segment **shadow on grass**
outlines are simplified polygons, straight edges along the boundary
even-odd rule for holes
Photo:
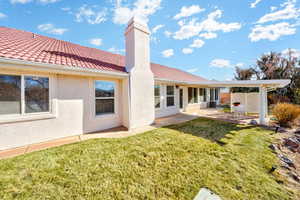
[[[227,144],[221,139],[226,138],[230,138],[234,133],[235,132],[255,127],[256,126],[245,125],[241,125],[223,121],[211,119],[203,118],[200,118],[186,122],[178,124],[168,126],[164,127],[167,128],[179,131],[185,134],[189,134],[206,139],[207,139],[213,142],[216,142],[221,145]]]

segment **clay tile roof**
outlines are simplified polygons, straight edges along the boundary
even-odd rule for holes
[[[5,27],[0,27],[0,57],[16,59],[41,63],[63,65],[83,68],[87,68],[107,71],[122,72],[126,73],[125,67],[125,58],[121,55],[108,52],[93,48],[86,47],[72,43],[24,31]],[[151,63],[151,68],[156,78],[178,81],[207,81],[203,78],[177,69]]]

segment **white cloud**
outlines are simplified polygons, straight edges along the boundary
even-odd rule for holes
[[[165,26],[161,24],[156,26],[152,29],[152,33],[155,33],[160,29],[164,27]]]
[[[186,70],[186,71],[190,73],[194,73],[198,71],[200,69],[198,68],[193,68]]]
[[[205,43],[203,40],[199,39],[195,39],[191,45],[190,46],[190,47],[195,48],[201,48]]]
[[[93,38],[89,40],[89,43],[96,46],[101,46],[102,44],[102,39],[100,38]]]
[[[47,23],[49,24],[42,24],[37,26],[39,27],[37,27],[40,31],[45,32],[51,34],[58,35],[62,35],[67,31],[69,30],[65,28],[56,28],[53,24]]]
[[[252,3],[251,3],[250,7],[253,8],[255,8],[257,4],[258,4],[263,0],[256,0]]]
[[[290,52],[291,54],[291,56],[294,57],[300,58],[300,50],[294,49],[286,49],[284,50],[280,53],[284,56],[288,56],[289,54]]]
[[[0,12],[0,19],[6,18],[7,16],[8,15],[4,15],[6,14]]]
[[[182,51],[183,54],[192,54],[193,53],[193,49],[191,48],[183,48]]]
[[[205,10],[206,9],[204,9],[197,5],[193,5],[189,7],[187,7],[183,6],[180,11],[181,12],[177,14],[173,17],[176,21],[177,20],[181,18],[188,17],[201,12]]]
[[[155,44],[158,44],[160,42],[159,38],[155,37],[156,36],[151,35],[150,40],[152,42]]]
[[[217,34],[216,33],[208,32],[207,33],[203,33],[198,36],[201,37],[202,37],[206,39],[212,39],[217,37]]]
[[[133,4],[133,8],[131,8],[127,6],[123,6],[122,4],[122,0],[117,0],[116,3],[117,1],[115,8],[114,7],[113,22],[116,24],[127,24],[130,19],[134,16],[141,20],[142,22],[147,23],[149,19],[148,19],[150,15],[152,15],[159,9],[160,9],[161,0],[138,0]]]
[[[300,15],[300,9],[295,7],[295,5],[296,1],[292,0],[288,0],[283,4],[282,5],[284,8],[280,10],[278,10],[274,12],[269,13],[260,18],[257,23],[263,23],[275,21],[282,20],[293,19],[297,19]]]
[[[38,0],[39,2],[44,3],[54,3],[59,1],[61,0]]]
[[[217,32],[215,31],[231,32],[237,30],[241,28],[241,24],[236,22],[227,24],[216,21],[217,19],[221,18],[222,14],[222,10],[214,10],[216,11],[210,13],[207,17],[208,18],[200,22],[196,18],[191,20],[188,22],[186,22],[182,20],[178,22],[180,29],[174,33],[174,34],[173,38],[179,40],[188,39],[195,36],[200,34],[202,32]]]
[[[13,4],[18,3],[24,4],[32,2],[34,0],[11,0],[9,1]],[[37,2],[46,4],[51,3],[55,3],[61,0],[36,0]]]
[[[230,61],[229,60],[221,59],[215,59],[211,61],[210,66],[214,67],[223,68],[231,67]]]
[[[270,10],[273,11],[277,10],[277,7],[273,6],[272,7],[271,5]]]
[[[172,33],[169,31],[164,31],[164,35],[168,38],[172,36]]]
[[[118,49],[114,47],[112,47],[107,50],[113,53],[120,54],[124,54],[125,50],[126,49]]]
[[[63,11],[71,11],[71,8],[69,7],[64,7],[60,9]]]
[[[161,52],[163,56],[163,57],[168,58],[174,55],[174,50],[172,49],[168,49],[166,50],[165,50]]]
[[[77,22],[81,22],[85,21],[90,24],[99,24],[107,20],[106,19],[107,10],[106,8],[100,9],[99,10],[98,6],[92,6],[84,5],[79,8],[77,13],[75,14],[76,20]]]
[[[244,65],[244,63],[238,63],[234,66],[241,67],[245,66]]]
[[[267,40],[274,41],[278,39],[282,36],[288,35],[292,35],[296,33],[296,30],[295,25],[286,22],[282,22],[280,23],[263,26],[261,25],[256,25],[252,30],[248,37],[249,37],[252,42],[254,42],[265,39]]]
[[[9,1],[13,4],[18,3],[25,4],[30,2],[33,0],[11,0]]]

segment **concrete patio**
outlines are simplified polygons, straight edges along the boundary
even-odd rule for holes
[[[68,137],[60,139],[53,140],[41,143],[29,145],[18,148],[9,149],[9,150],[0,151],[0,159],[12,157],[16,156],[53,147],[61,146],[61,145],[74,143],[90,139],[99,138],[118,138],[127,137],[138,134],[155,129],[161,127],[173,124],[181,123],[195,119],[199,117],[205,117],[220,120],[228,121],[228,122],[245,124],[250,122],[252,119],[258,120],[258,117],[254,116],[239,116],[238,118],[234,117],[232,113],[224,113],[221,109],[217,109],[202,109],[194,112],[186,113],[181,113],[171,116],[156,119],[154,124],[140,128],[136,129],[128,130],[123,127],[119,127],[103,131],[75,136]]]

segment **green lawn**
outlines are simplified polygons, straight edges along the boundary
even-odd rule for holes
[[[286,190],[282,184],[277,183],[275,176],[269,173],[269,169],[278,161],[275,155],[267,148],[272,138],[272,132],[256,127],[237,125],[224,122],[200,118],[193,121],[161,128],[131,137],[118,139],[95,139],[32,153],[5,160],[0,160],[0,199],[148,199],[192,199],[201,187],[208,187],[224,199],[231,199],[254,200],[265,199],[276,200],[293,199],[293,193]]]

